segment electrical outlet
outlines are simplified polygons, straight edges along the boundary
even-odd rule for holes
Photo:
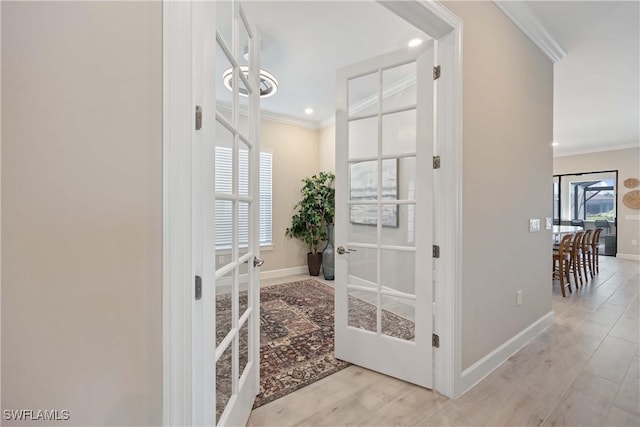
[[[635,239],[634,238],[631,242],[631,244],[635,246],[636,245],[638,244],[638,241]]]
[[[529,228],[529,232],[539,232],[540,230],[540,219],[530,219]]]
[[[546,230],[551,230],[553,227],[553,219],[548,217],[546,219]]]
[[[523,296],[523,292],[522,290],[518,290],[516,293],[516,306],[521,306],[522,304]]]

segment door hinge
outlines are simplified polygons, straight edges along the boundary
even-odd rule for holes
[[[440,247],[437,245],[433,245],[433,258],[439,258],[440,256]]]
[[[202,107],[200,106],[196,106],[195,113],[195,130],[200,130],[202,126]]]
[[[432,346],[438,348],[439,348],[439,336],[436,334],[432,334]]]
[[[440,77],[441,73],[441,66],[439,65],[433,67],[433,80],[437,80]]]
[[[200,276],[195,276],[195,300],[200,300],[202,297],[202,280]]]
[[[441,165],[441,161],[440,156],[433,156],[433,168],[435,169],[439,169]]]

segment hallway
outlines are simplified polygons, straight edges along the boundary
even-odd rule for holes
[[[579,290],[563,299],[555,282],[552,302],[556,322],[458,400],[451,400],[431,391],[355,366],[350,367],[280,399],[253,411],[249,422],[249,426],[383,425],[414,426],[464,425],[589,426],[640,426],[640,394],[639,309],[640,263],[601,256],[599,276]]]

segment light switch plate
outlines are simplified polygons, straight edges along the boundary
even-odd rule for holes
[[[539,232],[540,230],[540,219],[530,219],[529,228],[529,232],[533,233],[534,232]]]
[[[548,217],[546,219],[546,230],[551,230],[553,227],[553,219]]]

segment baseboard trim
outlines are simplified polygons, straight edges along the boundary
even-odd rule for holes
[[[280,269],[265,271],[261,271],[260,275],[260,279],[271,279],[283,277],[293,275],[308,273],[308,268],[306,264],[302,266]]]
[[[496,369],[510,357],[523,347],[543,331],[553,324],[554,320],[554,313],[551,311],[513,337],[502,345],[462,372],[460,382],[461,395],[467,391]]]
[[[616,256],[616,258],[624,259],[629,260],[640,261],[640,255],[631,254],[617,253]]]

